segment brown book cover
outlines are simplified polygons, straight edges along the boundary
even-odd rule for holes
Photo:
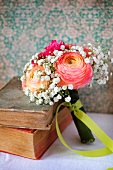
[[[6,152],[17,155],[33,159],[40,159],[42,155],[55,140],[56,140],[57,136],[55,122],[56,117],[55,116],[52,120],[52,122],[49,126],[49,129],[43,130],[30,129],[26,129],[18,128],[19,129],[4,126],[0,126],[0,150]],[[63,108],[58,114],[58,119],[59,125],[61,132],[63,131],[72,120],[71,114],[67,108]]]
[[[21,87],[21,82],[19,77],[13,77],[0,91],[0,125],[3,125],[16,128],[24,128],[37,129],[41,129],[43,130],[48,129],[49,125],[51,122],[55,112],[58,103],[56,103],[52,106],[48,105],[39,105],[39,106],[34,103],[29,103],[29,98],[26,96],[24,94]]]

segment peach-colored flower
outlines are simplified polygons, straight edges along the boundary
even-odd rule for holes
[[[59,86],[67,85],[69,84],[73,84],[74,88],[74,89],[78,89],[83,87],[91,81],[93,75],[93,71],[91,65],[86,63],[85,62],[83,57],[77,52],[67,52],[65,53],[59,57],[57,62],[56,63],[56,72],[60,75],[61,81],[59,82]]]
[[[26,80],[22,82],[22,88],[25,89],[23,88],[28,87],[31,92],[40,92],[41,86],[43,84],[46,90],[48,88],[49,82],[49,81],[44,80],[43,82],[36,78],[34,76],[35,71],[41,70],[40,71],[44,70],[43,66],[36,65],[29,71],[28,72],[26,78]]]

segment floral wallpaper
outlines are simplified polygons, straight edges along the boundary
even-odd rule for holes
[[[23,68],[26,63],[31,57],[35,53],[42,50],[52,39],[61,40],[67,43],[82,44],[88,42],[95,43],[98,39],[98,42],[108,47],[111,51],[111,55],[113,55],[112,48],[113,50],[113,0],[50,0],[0,0],[0,88],[11,78],[15,76],[21,76]],[[90,89],[86,87],[79,90],[80,97],[85,107],[87,112],[96,112],[113,113],[113,77],[110,77],[108,84],[104,86],[100,86],[94,85],[94,87]]]

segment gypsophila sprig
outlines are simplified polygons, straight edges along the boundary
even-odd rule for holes
[[[111,59],[110,57],[110,53],[108,50],[104,50],[99,46],[93,46],[90,42],[86,45],[81,46],[72,44],[66,44],[62,41],[58,42],[54,39],[44,50],[43,52],[39,53],[37,53],[31,57],[30,61],[26,64],[24,68],[23,75],[21,78],[23,90],[25,94],[25,95],[29,96],[31,102],[36,102],[37,105],[43,104],[47,104],[52,105],[56,102],[63,98],[66,102],[70,102],[71,98],[68,92],[68,90],[72,90],[76,89],[77,90],[87,85],[92,86],[95,81],[98,84],[106,84],[109,78],[109,63],[113,61],[112,57]]]

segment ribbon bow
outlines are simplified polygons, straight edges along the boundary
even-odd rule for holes
[[[66,102],[61,103],[57,108],[56,113],[56,130],[59,138],[63,145],[67,148],[83,156],[92,157],[98,157],[107,155],[112,153],[113,151],[113,141],[99,126],[86,114],[82,111],[80,109],[82,106],[82,104],[79,99],[77,102],[73,104]],[[65,140],[64,140],[59,128],[58,124],[57,115],[61,106],[65,106],[69,108],[71,112],[72,111],[73,111],[75,116],[79,119],[85,124],[86,124],[86,126],[90,128],[90,129],[99,139],[106,147],[105,148],[101,148],[96,150],[90,150],[86,151],[74,150],[67,144]]]

